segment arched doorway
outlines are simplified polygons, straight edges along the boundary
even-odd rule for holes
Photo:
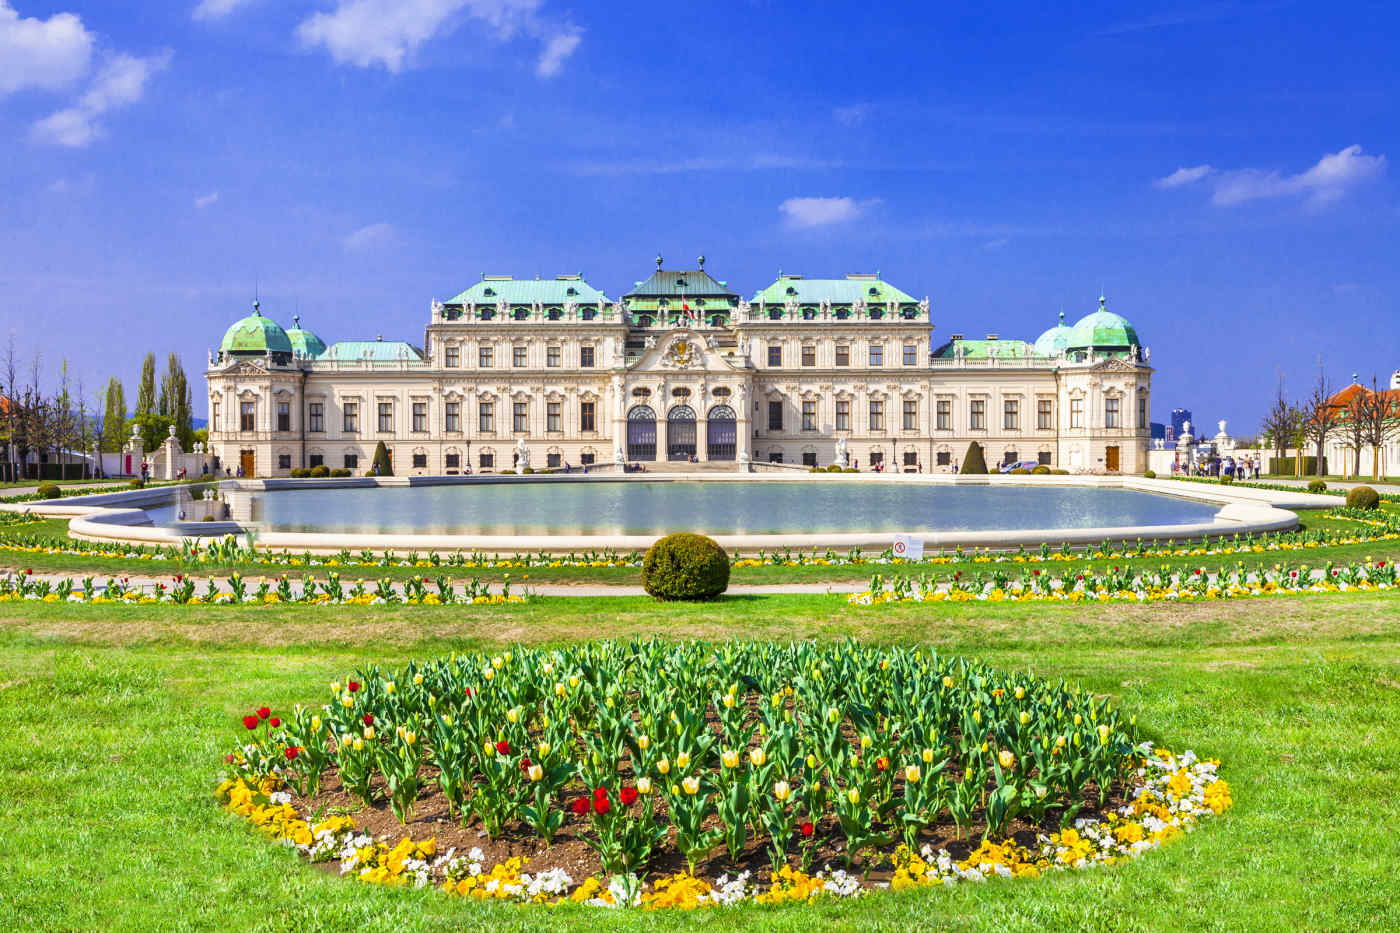
[[[696,418],[694,410],[687,405],[679,405],[672,408],[668,414],[667,439],[667,447],[668,461],[690,461],[697,453]]]
[[[707,458],[713,461],[734,461],[736,457],[737,428],[735,411],[729,405],[717,405],[709,410],[707,429]]]
[[[627,461],[656,461],[657,430],[655,413],[647,405],[638,405],[629,410],[627,418]]]

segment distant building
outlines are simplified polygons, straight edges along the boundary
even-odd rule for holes
[[[1173,437],[1180,437],[1183,432],[1183,428],[1186,422],[1194,420],[1192,410],[1179,408],[1171,411],[1171,425],[1173,433]]]
[[[1170,428],[1162,423],[1156,422],[1150,422],[1150,437],[1155,440],[1160,439],[1166,440]]]

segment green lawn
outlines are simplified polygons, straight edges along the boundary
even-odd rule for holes
[[[620,929],[923,930],[1391,929],[1400,927],[1394,872],[1400,861],[1395,763],[1400,760],[1400,636],[1393,595],[1358,595],[1177,606],[909,606],[859,610],[825,597],[752,597],[695,606],[660,605],[643,599],[542,600],[520,607],[368,608],[234,607],[188,612],[173,607],[0,605],[0,800],[0,929],[263,930]],[[669,638],[740,636],[922,642],[1052,677],[1065,676],[1118,699],[1163,743],[1221,758],[1237,806],[1199,832],[1128,865],[1050,878],[873,896],[864,902],[670,915],[617,914],[593,909],[490,908],[440,895],[367,886],[321,873],[258,837],[213,805],[210,792],[242,712],[254,705],[320,701],[328,681],[363,663],[391,664],[453,650],[655,632]]]

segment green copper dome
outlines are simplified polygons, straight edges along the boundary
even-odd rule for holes
[[[277,324],[261,315],[259,303],[255,302],[252,314],[234,323],[226,332],[220,345],[220,353],[224,356],[257,356],[283,354],[290,356],[293,348],[286,332]]]
[[[295,355],[304,359],[313,360],[325,354],[327,348],[323,341],[315,334],[307,330],[301,329],[299,316],[293,316],[294,328],[286,331],[286,336]]]
[[[1045,357],[1057,357],[1062,355],[1068,345],[1072,329],[1064,324],[1064,315],[1062,311],[1059,316],[1059,323],[1039,336],[1034,344],[1033,351],[1035,355]]]
[[[1126,351],[1129,347],[1142,346],[1133,326],[1124,318],[1106,309],[1106,298],[1100,297],[1098,310],[1079,320],[1071,330],[1067,344],[1069,350],[1092,350]]]

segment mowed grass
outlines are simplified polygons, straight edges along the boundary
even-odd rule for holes
[[[419,575],[432,580],[440,574],[455,580],[478,580],[499,584],[508,576],[513,584],[572,584],[641,585],[641,570],[636,567],[388,567],[347,565],[338,567],[276,566],[247,562],[224,563],[160,561],[114,557],[0,551],[0,568],[74,574],[74,578],[123,574],[168,575],[187,573],[200,577],[237,571],[247,577],[312,574],[321,579],[332,568],[346,580],[391,578],[396,581]],[[1328,561],[1400,560],[1400,541],[1387,541],[1309,549],[1232,555],[1125,558],[1048,562],[1031,564],[1006,562],[910,565],[905,566],[882,564],[734,567],[730,583],[739,585],[865,581],[874,573],[901,573],[947,579],[957,571],[966,575],[998,569],[1012,573],[1033,569],[1053,575],[1091,571],[1105,572],[1116,567],[1155,570],[1166,564],[1176,569],[1197,568],[1213,571],[1242,564],[1248,569],[1267,568],[1282,562],[1320,566]],[[39,523],[0,528],[0,541],[39,536],[59,546],[66,541],[67,519],[47,519]],[[1317,510],[1301,512],[1303,530],[1342,533],[1357,531],[1358,523]],[[1388,504],[1383,508],[1391,515],[1400,515],[1400,505]],[[864,558],[878,557],[878,551],[862,551]]]
[[[1394,596],[1356,595],[1167,606],[959,606],[858,609],[826,597],[733,598],[700,606],[663,605],[640,599],[554,599],[512,608],[233,608],[0,606],[0,866],[0,928],[56,930],[374,930],[515,929],[1008,930],[1394,929],[1400,926],[1394,875],[1400,860],[1400,799],[1394,778],[1400,753],[1400,646]],[[1136,712],[1152,735],[1172,748],[1220,757],[1237,806],[1196,833],[1130,864],[1051,878],[872,896],[859,902],[658,915],[571,908],[492,907],[426,892],[373,887],[317,871],[216,808],[210,793],[245,711],[264,702],[276,708],[324,701],[327,682],[366,664],[396,665],[412,658],[512,644],[654,634],[664,638],[808,638],[920,643],[1078,682]]]

